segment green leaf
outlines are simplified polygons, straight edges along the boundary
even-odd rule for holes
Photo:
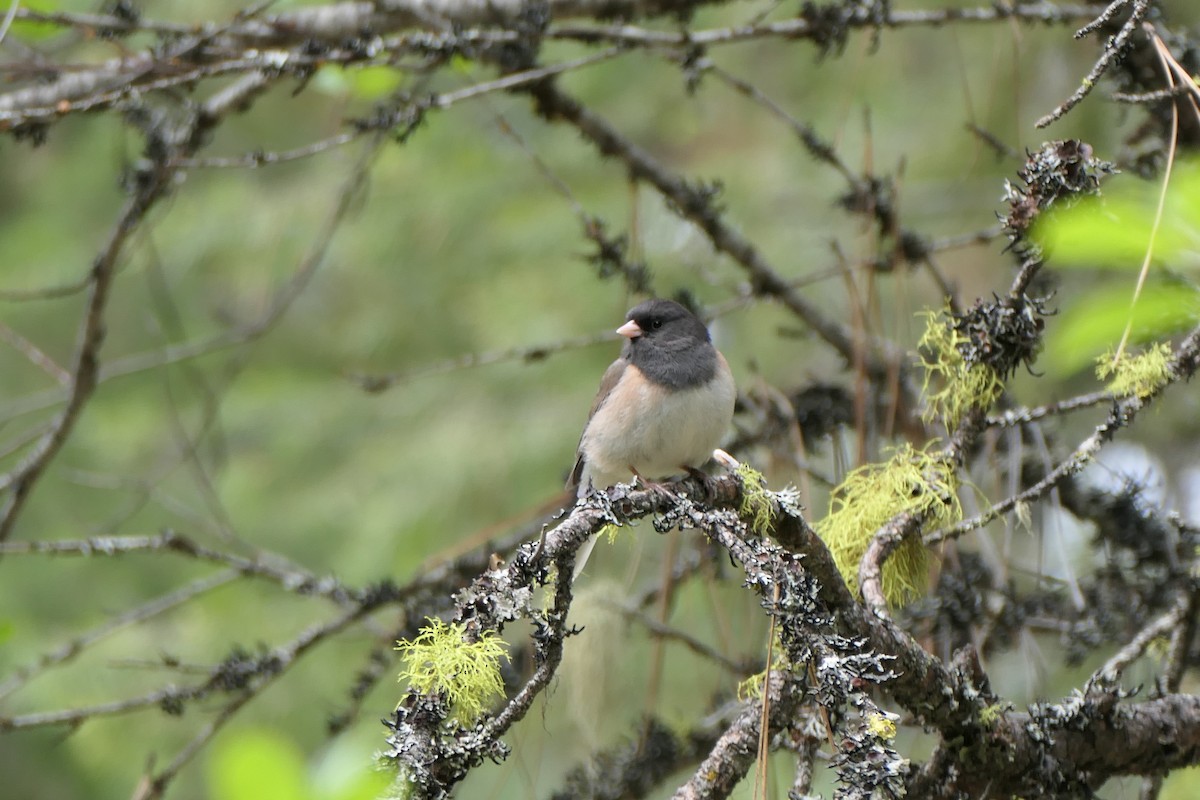
[[[394,92],[399,86],[402,79],[400,74],[397,70],[387,66],[367,66],[350,72],[354,94],[360,98],[370,100],[382,98]]]
[[[1155,261],[1177,268],[1196,265],[1200,248],[1200,171],[1194,163],[1177,166],[1168,189],[1157,234],[1153,236],[1160,191],[1159,184],[1131,180],[1112,182],[1103,196],[1088,198],[1068,208],[1059,209],[1047,215],[1036,228],[1034,238],[1055,266],[1101,268],[1129,271],[1139,271],[1151,244]]]
[[[1200,795],[1200,768],[1193,767],[1173,771],[1164,781],[1163,790],[1159,796],[1161,800],[1190,800]]]
[[[382,65],[375,65],[349,69],[334,65],[324,65],[318,69],[311,85],[320,91],[332,95],[340,95],[351,94],[364,100],[375,100],[394,92],[401,84],[402,76],[395,68]]]
[[[272,730],[256,729],[239,732],[221,741],[208,761],[208,778],[212,797],[216,800],[302,800],[313,797],[308,788],[307,772],[303,754],[295,743]]]
[[[9,30],[9,35],[15,38],[30,42],[46,40],[67,30],[64,26],[58,25],[53,23],[30,20],[14,20]],[[57,8],[55,4],[49,0],[23,0],[22,7],[29,11],[34,11],[48,13],[63,9]]]
[[[1055,266],[1122,269],[1135,270],[1140,268],[1148,244],[1152,219],[1139,203],[1122,201],[1109,197],[1104,199],[1090,198],[1072,207],[1051,214],[1037,227],[1035,238]]]
[[[11,638],[15,631],[15,624],[9,619],[0,619],[0,644],[2,644],[6,641]]]
[[[344,69],[339,66],[326,64],[318,67],[310,83],[312,88],[329,95],[343,95],[350,91],[350,81]]]
[[[328,800],[376,800],[391,783],[391,779],[386,773],[370,770],[364,770],[348,781],[346,785],[334,792],[327,795]]]
[[[1132,284],[1122,284],[1097,289],[1079,297],[1073,305],[1066,309],[1047,337],[1046,346],[1037,366],[1052,375],[1067,375],[1092,366],[1096,357],[1118,343],[1130,318],[1130,306],[1133,290]],[[1191,326],[1200,314],[1200,294],[1193,288],[1176,284],[1154,283],[1145,287],[1132,314],[1133,324],[1131,338],[1134,343],[1158,339]]]
[[[377,800],[392,783],[395,772],[376,768],[374,761],[369,757],[369,747],[365,747],[363,742],[354,742],[352,737],[343,737],[330,743],[329,747],[324,748],[321,757],[312,772],[310,782],[312,794],[321,800]]]

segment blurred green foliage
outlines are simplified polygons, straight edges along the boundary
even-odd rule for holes
[[[1053,331],[1037,366],[1052,375],[1066,376],[1091,366],[1097,356],[1117,345],[1127,324],[1132,321],[1132,340],[1141,344],[1180,331],[1193,324],[1200,310],[1200,296],[1194,287],[1171,280],[1152,279],[1133,304],[1136,275],[1131,273],[1124,281],[1104,282],[1099,286],[1073,299],[1065,308]]]
[[[1076,293],[1065,306],[1063,317],[1048,339],[1041,365],[1054,375],[1072,374],[1091,363],[1097,355],[1116,346],[1129,324],[1134,342],[1148,342],[1188,329],[1200,315],[1200,163],[1186,162],[1176,164],[1167,185],[1118,176],[1107,181],[1103,193],[1047,215],[1038,227],[1035,235],[1054,267],[1117,272],[1095,282],[1092,288]],[[1148,265],[1148,280],[1136,299],[1134,295],[1142,265]]]
[[[1166,778],[1160,798],[1164,800],[1187,800],[1200,793],[1200,768],[1190,768],[1176,772]]]
[[[267,729],[245,729],[217,743],[208,762],[208,782],[213,800],[377,800],[391,782],[385,774],[358,766],[336,776],[332,782],[310,772],[303,751],[290,739],[280,732]]]
[[[738,292],[746,277],[613,163],[602,160],[571,130],[543,125],[520,95],[496,95],[431,115],[406,146],[388,145],[322,266],[279,322],[258,336],[243,338],[308,254],[360,145],[269,168],[194,170],[135,239],[114,288],[102,360],[111,371],[33,497],[14,537],[39,541],[176,529],[198,540],[250,554],[266,550],[353,585],[409,578],[480,529],[526,512],[561,488],[592,395],[617,343],[526,363],[512,362],[403,381],[381,396],[361,392],[348,374],[415,372],[465,354],[544,344],[616,327],[632,299],[617,280],[600,281],[588,264],[579,221],[506,127],[614,231],[633,229],[660,295],[685,289],[712,303]],[[901,221],[931,238],[987,229],[1020,156],[998,156],[964,127],[988,128],[1017,153],[1042,141],[1030,123],[1072,90],[1093,51],[1066,52],[1070,30],[1002,26],[881,31],[878,48],[855,34],[843,55],[821,57],[809,43],[765,41],[713,50],[711,56],[830,139],[852,168],[897,173]],[[671,60],[636,52],[563,78],[563,85],[671,167],[691,178],[721,179],[728,213],[780,271],[835,316],[850,317],[844,282],[867,279],[844,265],[873,261],[882,245],[837,204],[844,180],[805,152],[789,129],[710,74],[691,95]],[[386,678],[364,699],[362,715],[332,746],[325,741],[326,719],[341,712],[373,638],[360,630],[311,655],[249,706],[172,788],[171,798],[359,797],[358,789],[314,789],[311,764],[331,747],[357,754],[340,772],[357,776],[384,735],[378,719],[392,708],[402,689]],[[13,292],[80,281],[113,223],[123,172],[144,144],[112,114],[57,123],[43,147],[0,141],[0,289]],[[648,709],[681,726],[694,715],[697,699],[732,695],[739,678],[668,645],[654,692],[653,639],[637,626],[616,627],[626,636],[618,647],[590,641],[587,675],[563,674],[560,687],[512,737],[520,756],[471,776],[461,797],[543,797],[593,742],[614,743]],[[105,702],[185,679],[166,664],[211,666],[236,646],[277,645],[330,612],[319,602],[249,580],[221,587],[148,623],[121,630],[5,701],[6,714]],[[149,554],[118,559],[0,559],[0,677],[96,626],[211,570],[190,561]],[[190,708],[182,720],[153,710],[88,722],[76,731],[38,730],[6,736],[0,755],[6,793],[28,799],[129,797],[151,758],[160,765],[188,742],[206,709]],[[220,128],[204,156],[283,150],[336,134],[391,89],[449,90],[492,77],[490,70],[461,64],[428,80],[383,70],[321,70],[307,91],[282,86]],[[842,361],[794,336],[795,320],[770,305],[750,304],[716,319],[714,332],[742,386],[840,377]],[[0,343],[0,467],[16,464],[22,439],[51,420],[64,395],[57,375],[14,346]],[[735,586],[690,583],[675,598],[671,622],[731,654],[760,652],[767,633],[758,603]],[[69,363],[83,299],[74,295],[0,305],[0,322],[60,367]],[[599,549],[588,572],[616,575],[625,594],[659,575],[664,551],[677,540],[646,531]],[[902,270],[877,279],[874,298],[889,333],[912,344],[913,311],[943,301],[923,275]],[[937,264],[968,298],[1006,286],[1011,260],[996,246],[943,252]],[[1114,148],[1121,128],[1109,106],[1089,100],[1052,134],[1087,138],[1100,152]],[[239,4],[145,3],[147,16],[193,21],[227,18]],[[693,27],[740,24],[769,6],[763,3],[701,9]],[[67,35],[19,22],[7,45],[56,46]],[[596,713],[583,720],[556,695],[589,692]],[[78,42],[80,60],[116,57],[118,44]],[[163,365],[173,347],[198,344],[203,354]],[[547,62],[580,55],[573,45],[547,45]],[[771,485],[796,478],[787,467],[772,464]],[[778,787],[788,785],[787,760],[772,761]],[[1054,324],[1069,337],[1073,311]]]
[[[1107,179],[1102,195],[1088,197],[1067,209],[1048,215],[1039,227],[1038,238],[1055,265],[1060,268],[1110,269],[1119,272],[1137,272],[1148,253],[1153,254],[1155,265],[1194,272],[1200,267],[1200,163],[1184,161],[1175,164],[1164,188],[1165,177],[1155,182],[1119,177]]]

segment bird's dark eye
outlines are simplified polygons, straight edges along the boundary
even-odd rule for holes
[[[663,320],[660,318],[652,318],[649,322],[649,328],[652,330],[656,330],[661,328],[663,324]]]

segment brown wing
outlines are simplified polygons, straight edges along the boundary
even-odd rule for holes
[[[630,362],[624,356],[611,363],[602,377],[598,392],[589,412],[583,429],[584,433],[597,411],[613,391]],[[566,486],[569,488],[578,486],[581,481],[584,467],[584,455],[581,448],[583,433],[581,433],[580,442],[577,446],[577,456]]]

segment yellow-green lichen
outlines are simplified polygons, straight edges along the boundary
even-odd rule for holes
[[[441,692],[445,694],[454,718],[463,724],[473,724],[496,698],[503,696],[503,686],[500,670],[500,660],[509,658],[505,650],[507,643],[494,631],[485,631],[473,641],[465,640],[466,626],[460,623],[447,623],[431,617],[428,623],[413,640],[399,640],[395,649],[400,652],[404,663],[398,679],[406,682],[415,690],[423,694]]]
[[[832,554],[843,580],[859,596],[858,572],[861,561],[873,536],[884,524],[897,515],[906,512],[920,517],[927,527],[944,527],[962,520],[962,510],[957,495],[959,483],[954,463],[942,454],[916,450],[905,443],[886,463],[865,465],[851,472],[831,494],[829,514],[814,526]],[[899,606],[921,594],[925,585],[929,555],[919,537],[911,537],[902,542],[886,561],[882,575],[882,589],[889,604]]]
[[[890,741],[895,738],[897,731],[897,726],[895,721],[888,715],[881,712],[871,712],[866,717],[866,726],[869,733],[876,738]]]
[[[963,350],[970,345],[970,341],[950,324],[948,311],[924,311],[919,313],[926,318],[926,330],[919,341],[920,363],[924,371],[922,391],[927,401],[922,415],[927,423],[939,419],[951,430],[973,409],[985,409],[991,406],[1003,390],[1003,380],[992,367],[983,363],[971,363],[963,356]],[[931,392],[931,383],[936,379],[942,384],[939,390]]]
[[[995,703],[986,707],[981,710],[979,715],[980,723],[986,727],[992,727],[1000,718],[1004,713],[1011,709],[1011,704],[1005,703]]]
[[[773,508],[771,497],[762,474],[742,461],[734,471],[742,486],[742,498],[738,513],[741,517],[750,521],[751,529],[760,536],[765,535],[772,518]]]
[[[761,699],[768,671],[763,670],[748,677],[737,684],[737,698],[743,701]],[[777,672],[791,668],[782,642],[777,633],[773,638],[773,645],[767,653],[770,665],[770,672]]]
[[[762,671],[754,674],[743,680],[738,683],[736,692],[737,697],[740,701],[757,700],[762,697],[764,683],[766,676],[766,672]]]
[[[609,544],[614,543],[620,534],[622,526],[616,524],[610,523],[603,526],[596,534],[597,538],[603,537],[607,537]]]
[[[1144,400],[1172,380],[1171,363],[1172,350],[1167,343],[1157,343],[1141,354],[1123,353],[1117,358],[1111,350],[1097,359],[1096,374],[1099,379],[1107,381],[1106,388],[1115,395],[1123,397],[1136,395]]]

